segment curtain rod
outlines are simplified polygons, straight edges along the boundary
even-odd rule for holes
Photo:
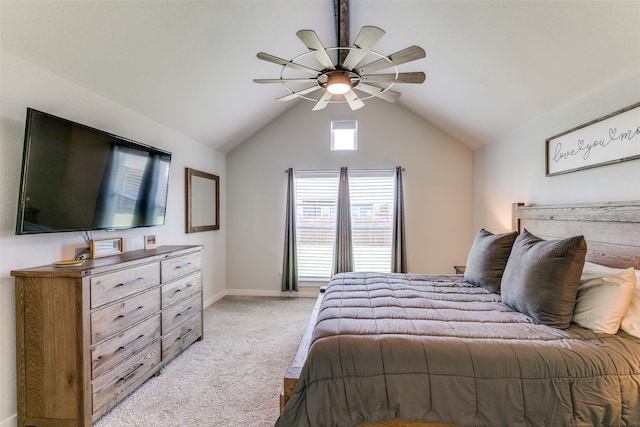
[[[293,168],[294,172],[304,172],[329,173],[338,172],[340,171],[339,167],[338,169],[310,169],[312,170],[306,169],[294,169]],[[395,168],[391,169],[386,168],[382,169],[358,169],[354,168],[349,170],[358,171],[366,171],[387,172],[391,172],[395,171]],[[288,173],[290,171],[287,169],[285,169],[284,173]],[[405,168],[401,166],[401,169],[404,173]]]

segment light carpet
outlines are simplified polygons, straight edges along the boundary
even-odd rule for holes
[[[226,296],[204,310],[204,340],[196,342],[164,368],[159,376],[150,379],[95,423],[93,427],[176,426],[243,426],[252,427],[273,426],[279,414],[279,396],[284,375],[294,356],[315,302],[314,298],[287,298]]]

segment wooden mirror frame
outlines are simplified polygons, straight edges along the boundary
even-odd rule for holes
[[[192,233],[212,230],[216,230],[220,229],[219,210],[220,199],[219,192],[219,176],[212,174],[189,168],[185,168],[186,217],[186,233]],[[201,204],[202,200],[194,191],[194,177],[210,181],[212,186],[213,196],[215,198],[214,202],[208,206],[205,204]],[[197,219],[203,217],[207,219],[200,221]],[[215,204],[215,207],[210,205]]]

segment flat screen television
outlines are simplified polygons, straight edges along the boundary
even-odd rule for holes
[[[25,234],[101,230],[110,230],[164,225],[165,220],[171,153],[39,111],[29,108],[27,112],[21,180],[17,213],[16,234]]]

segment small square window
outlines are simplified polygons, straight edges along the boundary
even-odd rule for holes
[[[342,150],[357,150],[357,121],[353,120],[349,121],[331,121],[331,151]]]

